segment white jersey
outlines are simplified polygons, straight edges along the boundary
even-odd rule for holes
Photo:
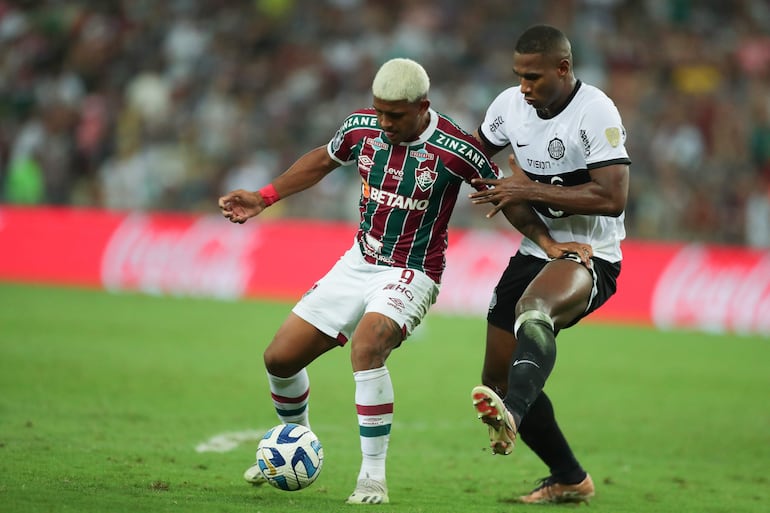
[[[518,163],[530,179],[545,183],[567,186],[579,185],[591,181],[588,170],[616,164],[631,164],[625,146],[626,135],[619,112],[610,98],[597,88],[578,81],[574,93],[560,112],[548,119],[540,118],[534,108],[526,102],[518,86],[504,90],[489,106],[484,122],[479,128],[480,136],[490,145],[502,148],[510,144]],[[538,213],[548,227],[553,238],[560,242],[576,241],[591,244],[595,256],[611,262],[621,261],[622,255],[619,242],[625,238],[624,216],[579,215],[536,206]],[[538,245],[528,238],[524,238],[520,248],[521,253],[546,259],[547,255]]]

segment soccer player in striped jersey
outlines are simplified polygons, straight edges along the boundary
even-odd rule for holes
[[[555,419],[552,404],[542,389],[556,361],[556,336],[560,329],[568,328],[600,306],[615,292],[622,259],[620,243],[625,236],[624,213],[628,193],[630,160],[624,146],[626,135],[616,105],[599,89],[577,80],[573,72],[570,43],[563,33],[554,27],[539,25],[526,30],[517,41],[513,58],[513,70],[520,84],[502,91],[492,102],[476,134],[490,156],[510,145],[514,154],[508,159],[513,175],[502,180],[482,179],[477,182],[495,187],[470,194],[475,203],[494,203],[490,217],[510,203],[531,202],[555,239],[577,241],[593,246],[590,266],[577,255],[573,258],[551,259],[535,242],[525,237],[497,284],[488,315],[487,342],[481,385],[472,389],[473,404],[482,421],[487,424],[493,453],[509,454],[518,435],[549,468],[550,473],[534,490],[518,499],[526,503],[586,501],[595,494],[593,481],[574,456]]]
[[[349,115],[330,142],[305,154],[276,179],[258,191],[236,190],[218,199],[222,214],[232,222],[243,223],[280,199],[311,187],[340,165],[356,165],[361,179],[360,222],[353,244],[327,274],[317,281],[295,306],[263,354],[273,404],[280,420],[309,426],[308,407],[310,384],[306,366],[327,351],[350,343],[362,461],[355,490],[346,501],[352,504],[380,504],[389,502],[385,463],[394,410],[394,391],[385,359],[415,330],[437,297],[445,264],[448,223],[463,182],[502,177],[496,166],[485,156],[479,143],[444,115],[432,109],[428,100],[429,78],[422,66],[409,59],[392,59],[381,66],[372,83],[373,107],[356,111]],[[587,244],[555,242],[529,204],[508,204],[503,212],[515,226],[553,258],[575,251],[592,251]],[[257,467],[253,466],[243,476],[255,485],[263,481]]]

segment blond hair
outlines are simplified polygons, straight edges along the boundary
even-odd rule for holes
[[[372,94],[378,99],[386,101],[400,101],[404,100],[411,102],[426,98],[430,87],[430,82],[427,72],[420,64],[410,59],[402,58],[394,58],[384,63],[380,68],[374,78],[372,85]]]

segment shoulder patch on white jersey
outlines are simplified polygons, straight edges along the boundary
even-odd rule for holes
[[[607,140],[612,147],[617,147],[620,143],[620,129],[616,127],[610,127],[605,130],[605,136]]]

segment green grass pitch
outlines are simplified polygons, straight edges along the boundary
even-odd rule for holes
[[[260,354],[292,305],[283,303],[168,298],[0,283],[0,512],[185,512],[324,512],[347,512],[362,508],[343,504],[355,483],[359,462],[359,447],[348,348],[335,351],[311,365],[311,421],[326,450],[323,473],[310,489],[286,493],[268,487],[252,488],[240,476],[253,460],[257,434],[275,424]],[[547,386],[565,433],[597,484],[597,495],[590,505],[590,512],[732,513],[769,511],[770,491],[770,340],[764,337],[712,335],[585,322],[560,334],[558,363]],[[388,464],[391,504],[368,508],[392,513],[507,512],[542,510],[574,510],[575,506],[526,506],[513,503],[512,498],[531,489],[548,471],[522,442],[508,458],[489,454],[485,428],[477,421],[470,403],[470,389],[478,383],[483,350],[484,319],[447,317],[432,313],[388,363],[397,393]]]

